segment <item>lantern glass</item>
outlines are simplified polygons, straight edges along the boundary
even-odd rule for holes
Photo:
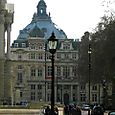
[[[49,41],[49,49],[56,49],[57,47],[57,41]]]
[[[55,33],[52,33],[52,34],[48,40],[48,44],[50,53],[54,54],[56,51],[58,42],[58,38],[57,40],[54,34]]]

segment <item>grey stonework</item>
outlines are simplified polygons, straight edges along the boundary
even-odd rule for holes
[[[11,79],[9,67],[10,67],[9,64],[8,57],[5,56],[8,54],[9,50],[7,50],[6,54],[5,51],[5,45],[6,41],[5,40],[7,40],[7,49],[10,49],[10,43],[11,25],[13,22],[13,13],[9,12],[8,13],[8,9],[6,9],[6,4],[7,4],[6,0],[0,0],[0,104],[2,104],[6,101],[12,100],[10,99],[11,97],[11,82],[10,84]],[[5,39],[5,33],[7,33],[7,38]]]

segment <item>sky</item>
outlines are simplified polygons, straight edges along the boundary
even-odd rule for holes
[[[59,28],[63,29],[66,34],[68,38],[76,39],[80,39],[83,36],[84,32],[88,31],[91,32],[97,25],[99,21],[100,23],[100,19],[104,14],[104,7],[101,5],[103,5],[102,0],[43,0],[46,2],[47,6],[47,13],[51,12],[50,13],[50,17],[51,15],[52,20],[55,24],[59,26]],[[17,38],[19,34],[19,30],[21,30],[28,25],[31,21],[34,13],[37,12],[37,8],[36,7],[39,1],[40,0],[7,0],[7,3],[13,3],[14,5],[14,22],[12,26],[11,41],[12,43],[13,41],[13,40],[17,39]]]

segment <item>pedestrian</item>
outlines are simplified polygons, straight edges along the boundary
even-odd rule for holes
[[[51,110],[49,106],[47,106],[45,110],[45,114],[43,115],[50,115]]]
[[[58,115],[58,107],[55,107],[54,109],[55,115]]]
[[[64,110],[64,115],[69,115],[69,106],[67,105],[65,105]]]
[[[76,115],[81,115],[81,111],[79,107],[76,107]]]
[[[77,115],[77,112],[75,107],[73,106],[71,109],[71,115]]]

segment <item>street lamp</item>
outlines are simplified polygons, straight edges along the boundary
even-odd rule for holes
[[[115,110],[115,75],[112,80],[112,110]]]
[[[89,69],[89,80],[88,78],[89,86],[89,91],[88,89],[89,93],[89,97],[88,102],[89,100],[89,106],[90,104],[90,83],[91,71],[91,52],[92,54],[91,49],[90,38],[89,40],[89,47],[88,51],[89,63],[88,61],[89,65],[88,63]],[[90,109],[88,112],[88,115],[90,115]]]
[[[89,84],[89,100],[88,98],[89,102],[90,105],[90,81],[91,69],[91,44],[89,42],[88,56],[89,54],[89,65],[88,63],[89,67],[89,80],[88,78]]]
[[[54,92],[55,94],[54,85],[54,78],[55,80],[54,75],[54,55],[56,52],[57,45],[58,41],[58,38],[57,40],[54,33],[54,31],[48,40],[49,52],[53,55],[51,56],[52,66],[52,73],[51,86],[51,115],[54,115],[54,108],[55,102],[54,104],[55,98]]]

